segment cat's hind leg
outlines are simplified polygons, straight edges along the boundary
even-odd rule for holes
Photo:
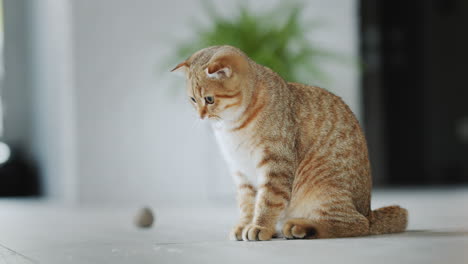
[[[369,235],[369,223],[368,219],[357,211],[343,211],[338,213],[328,209],[320,209],[315,212],[314,217],[304,218],[290,218],[285,221],[282,230],[284,237],[288,239],[302,239],[325,238],[352,237]]]
[[[315,222],[310,219],[302,218],[294,218],[287,220],[287,222],[283,224],[282,232],[284,237],[288,239],[300,239],[315,238],[317,234],[317,226]]]

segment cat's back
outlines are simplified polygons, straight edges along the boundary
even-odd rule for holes
[[[317,106],[318,100],[333,100],[340,99],[339,97],[323,88],[316,86],[303,84],[301,83],[289,82],[288,85],[289,88],[296,101],[300,102],[303,106],[308,107],[306,108]]]
[[[338,143],[351,142],[359,145],[366,144],[358,121],[353,113],[346,103],[338,96],[322,88],[298,83],[287,83],[295,102],[295,112],[300,133],[299,144],[301,154],[305,155],[315,143],[328,141],[336,139]]]
[[[349,126],[349,125],[354,126],[359,124],[354,114],[346,103],[342,99],[342,98],[323,88],[316,86],[307,85],[299,83],[287,83],[295,102],[295,111],[298,116],[298,121],[301,121],[305,126],[308,122],[313,121],[319,125],[322,125],[322,122],[327,121],[331,123],[335,122],[337,125],[341,124]],[[340,128],[338,127],[334,127],[335,130]]]

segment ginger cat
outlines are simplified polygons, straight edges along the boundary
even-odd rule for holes
[[[282,227],[283,236],[288,239],[349,237],[388,233],[403,232],[407,225],[407,210],[394,205],[372,211],[370,206],[371,184],[370,167],[366,142],[358,122],[348,106],[337,96],[321,88],[297,83],[288,83],[270,69],[256,63],[234,46],[215,46],[200,50],[174,68],[186,70],[188,98],[202,119],[212,119],[214,133],[237,186],[240,220],[231,233],[231,239],[248,241],[269,240],[276,234],[276,226],[279,221],[284,223]]]

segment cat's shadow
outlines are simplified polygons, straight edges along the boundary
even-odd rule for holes
[[[408,230],[402,233],[388,234],[377,235],[358,237],[346,238],[349,239],[356,239],[369,238],[376,239],[393,236],[412,238],[437,238],[460,237],[468,237],[468,230],[464,229],[458,230],[454,229],[452,230]],[[280,235],[274,237],[273,241],[282,241],[285,239]]]
[[[467,236],[468,238],[468,230],[408,230],[405,232],[397,235],[400,235],[398,236],[413,237],[463,237]]]

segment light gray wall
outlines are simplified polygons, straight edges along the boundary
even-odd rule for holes
[[[122,202],[126,203],[171,200],[180,198],[202,200],[208,197],[207,183],[210,176],[210,162],[206,158],[208,153],[213,150],[212,143],[202,126],[195,127],[184,97],[171,97],[169,89],[180,89],[184,86],[181,80],[177,86],[171,87],[169,68],[162,76],[154,70],[159,68],[164,54],[169,52],[170,43],[169,38],[183,22],[174,20],[174,16],[181,13],[180,9],[181,3],[174,3],[154,1],[104,1],[74,1],[76,75],[78,116],[79,175],[81,201],[87,202],[102,201]],[[192,7],[186,7],[186,13]]]
[[[34,158],[38,163],[42,179],[45,194],[50,198],[67,202],[73,202],[77,199],[76,186],[76,140],[75,89],[73,75],[73,54],[71,15],[71,6],[69,0],[43,0],[39,1],[29,0],[30,6],[29,18],[30,22],[30,73],[28,77],[30,81],[30,95],[32,99],[31,132],[31,148]]]
[[[166,1],[142,0],[135,1],[121,0],[81,0],[73,2],[74,45],[77,122],[78,197],[81,202],[160,203],[167,200],[199,201],[229,197],[233,189],[231,180],[227,174],[210,132],[205,125],[199,124],[192,113],[183,92],[171,97],[169,90],[174,89],[183,90],[183,80],[173,76],[168,71],[161,74],[157,71],[171,49],[174,39],[183,39],[191,35],[190,17],[203,18],[203,12],[197,1],[186,0]],[[305,13],[307,18],[323,21],[325,26],[310,37],[329,48],[352,57],[357,54],[357,32],[356,1],[342,0],[309,0]],[[328,88],[343,97],[356,113],[360,114],[357,69],[347,65],[343,66],[327,63],[322,66],[334,79]],[[237,1],[214,1],[224,14],[233,11]],[[251,1],[251,5],[258,10],[279,1]]]

